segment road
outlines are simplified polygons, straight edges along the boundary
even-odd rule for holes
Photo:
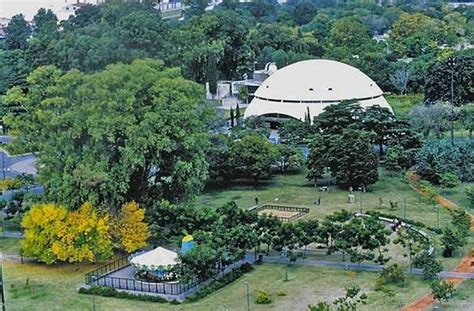
[[[310,259],[299,259],[293,264],[297,265],[308,266],[316,266],[338,268],[348,270],[364,271],[377,272],[382,271],[383,267],[378,265],[353,263],[347,262],[335,262],[325,261]],[[447,271],[443,271],[439,273],[439,277],[445,278],[452,277],[456,278],[469,279],[474,279],[474,273],[467,273]],[[264,256],[263,261],[269,263],[273,263],[286,264],[287,262],[286,258],[282,258],[281,256]],[[407,272],[416,275],[422,275],[422,269],[417,269],[413,268],[411,272],[408,269]]]
[[[4,171],[5,177],[14,177],[22,173],[32,174],[35,175],[37,171],[35,166],[36,160],[36,156],[33,154],[26,154],[15,156],[10,154],[0,146],[0,173],[2,173],[2,179]],[[0,143],[5,144],[12,140],[12,138],[8,136],[0,136]]]

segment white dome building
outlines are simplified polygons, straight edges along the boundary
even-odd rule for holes
[[[362,107],[377,105],[392,110],[383,96],[383,92],[374,81],[358,69],[349,65],[340,62],[329,60],[308,60],[295,63],[278,70],[266,79],[256,91],[253,99],[247,108],[244,115],[245,118],[255,115],[264,116],[270,119],[291,118],[303,120],[309,108],[311,119],[322,112],[326,106],[338,103],[344,100],[357,100]]]

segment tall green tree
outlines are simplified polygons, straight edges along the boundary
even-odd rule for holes
[[[56,38],[58,34],[58,20],[56,15],[49,9],[40,8],[37,13],[33,18],[35,32],[35,36],[43,38]]]
[[[233,142],[230,149],[230,163],[235,176],[249,177],[253,179],[256,184],[260,180],[271,176],[271,168],[275,161],[277,154],[275,146],[269,142],[266,138],[255,134],[252,134],[245,136],[241,139]]]
[[[5,30],[6,36],[6,44],[7,48],[11,50],[18,49],[25,49],[27,46],[27,41],[31,33],[31,29],[28,23],[27,23],[23,14],[19,14],[12,17]]]
[[[474,79],[474,69],[473,54],[462,55],[462,54],[458,56],[454,56],[435,63],[430,67],[426,80],[425,89],[425,95],[426,99],[432,102],[441,101],[455,101],[451,104],[459,106],[474,101],[474,91],[473,87]]]
[[[38,152],[39,170],[39,179],[45,187],[47,197],[75,208],[79,203],[87,200],[106,207],[117,206],[129,200],[148,203],[161,199],[178,201],[199,192],[208,173],[203,149],[207,140],[204,130],[204,118],[203,90],[200,86],[181,77],[178,69],[165,69],[161,61],[140,60],[128,65],[121,64],[110,66],[104,71],[96,74],[88,75],[75,71],[64,73],[54,67],[40,67],[29,76],[27,93],[20,97],[10,91],[6,97],[7,101],[20,101],[26,112],[16,117],[11,117],[8,122],[20,143],[26,144],[29,149]]]
[[[364,189],[378,180],[378,161],[376,155],[372,152],[371,135],[363,131],[348,128],[340,135],[336,135],[331,138],[331,142],[328,151],[329,157],[328,162],[331,169],[331,173],[335,178],[338,183],[344,184],[350,186],[362,186]]]

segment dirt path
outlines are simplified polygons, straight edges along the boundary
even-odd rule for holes
[[[436,302],[431,294],[426,294],[426,295],[417,300],[402,308],[402,311],[418,311],[425,310]],[[451,271],[458,272],[466,272],[464,273],[474,272],[474,251],[471,251],[470,253],[463,257],[459,264]],[[459,208],[456,204],[444,197],[438,195],[437,200],[440,205],[448,209]],[[452,282],[456,288],[458,286],[465,280],[456,278],[447,278],[446,281]],[[474,231],[474,216],[470,214],[471,218],[471,231]],[[422,194],[424,193],[421,190],[414,186],[410,185],[414,190]]]

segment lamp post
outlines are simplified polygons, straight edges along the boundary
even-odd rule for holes
[[[247,311],[250,311],[250,300],[249,287],[249,283],[247,281],[244,283],[246,286],[246,291],[247,307]]]

